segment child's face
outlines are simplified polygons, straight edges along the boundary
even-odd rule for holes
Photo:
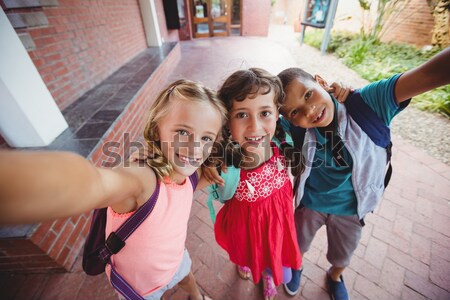
[[[334,116],[334,104],[329,94],[325,91],[323,87],[326,83],[324,80],[316,75],[316,81],[305,79],[307,80],[294,79],[285,89],[286,96],[285,103],[281,109],[281,113],[293,124],[304,128],[327,127],[332,121]]]
[[[275,132],[276,126],[276,122],[278,118],[278,110],[274,102],[274,94],[273,91],[265,95],[259,95],[252,99],[247,97],[244,101],[233,101],[233,105],[229,115],[229,119],[228,124],[233,140],[239,143],[245,154],[251,153],[261,156],[270,144],[269,144]]]
[[[173,101],[167,115],[158,122],[158,135],[162,151],[164,155],[170,162],[174,169],[174,173],[172,179],[178,179],[182,180],[195,172],[209,155],[211,151],[213,143],[222,127],[222,117],[218,111],[210,103],[200,103],[180,101]]]

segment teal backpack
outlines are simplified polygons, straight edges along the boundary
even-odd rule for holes
[[[208,207],[210,211],[210,216],[213,223],[215,223],[216,217],[215,209],[213,205],[213,200],[219,201],[222,204],[231,199],[235,193],[239,183],[240,175],[240,169],[233,166],[228,166],[227,173],[221,172],[221,176],[224,180],[226,184],[224,186],[220,186],[215,183],[209,186],[208,185],[208,190],[209,196],[207,202]]]

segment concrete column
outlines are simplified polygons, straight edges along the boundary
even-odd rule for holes
[[[11,147],[38,147],[47,146],[68,127],[67,123],[61,113],[55,102],[15,31],[9,22],[3,10],[0,10],[0,124],[0,133]]]
[[[144,25],[145,32],[147,40],[148,47],[160,47],[162,44],[162,40],[158,22],[154,0],[141,0],[139,1],[141,13]]]

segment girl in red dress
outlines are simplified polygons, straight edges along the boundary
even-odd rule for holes
[[[279,116],[278,109],[284,96],[279,79],[262,69],[253,68],[234,72],[224,83],[219,91],[218,95],[227,108],[229,119],[224,134],[225,150],[228,164],[241,168],[239,183],[233,198],[225,203],[218,213],[215,225],[215,236],[218,243],[229,255],[231,261],[237,265],[239,274],[242,278],[248,279],[251,274],[255,283],[263,279],[264,299],[274,299],[277,293],[276,287],[283,282],[288,282],[291,278],[283,278],[283,268],[289,269],[288,277],[291,273],[289,268],[300,269],[302,260],[297,240],[294,222],[293,201],[293,188],[282,152],[271,141],[275,134],[280,141],[286,140],[281,126],[277,124]]]

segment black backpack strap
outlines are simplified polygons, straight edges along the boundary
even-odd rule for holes
[[[151,213],[159,196],[160,183],[158,182],[152,195],[142,206],[137,209],[135,213],[128,218],[115,232],[111,232],[105,243],[105,247],[100,250],[100,255],[103,260],[111,266],[111,275],[110,277],[111,285],[118,291],[128,300],[141,300],[144,298],[138,294],[115,269],[110,259],[112,255],[118,253],[125,245],[126,240],[142,223]]]
[[[391,161],[389,161],[388,169],[387,170],[385,175],[384,184],[384,185],[385,190],[388,185],[390,181],[393,169],[392,166]]]
[[[301,151],[302,151],[306,132],[306,128],[299,127],[292,125],[290,129],[291,138],[292,138],[294,145],[294,147]],[[294,195],[296,195],[296,192],[300,183],[300,175],[294,179],[293,190]]]
[[[305,128],[299,127],[292,125],[290,129],[291,136],[294,144],[294,147],[300,150],[302,150],[305,136],[306,130]]]

